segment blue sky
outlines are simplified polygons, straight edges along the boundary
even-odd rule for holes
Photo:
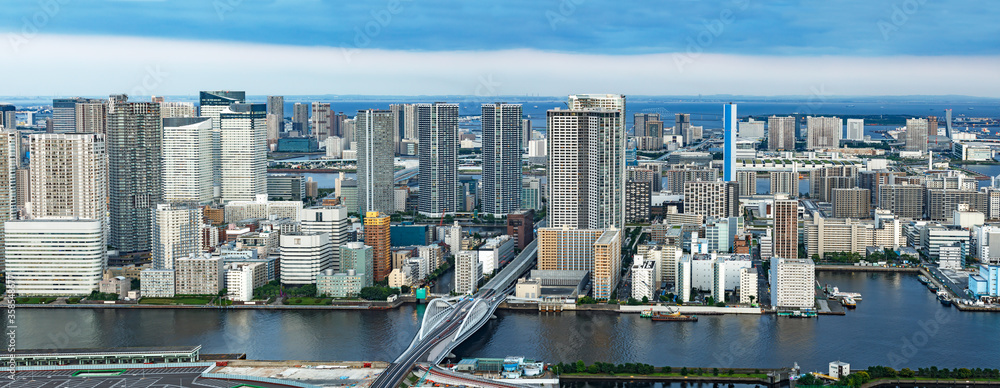
[[[523,63],[540,63],[539,71],[552,70],[553,62],[589,60],[599,57],[624,62],[622,71],[637,63],[635,74],[642,75],[661,65],[678,74],[668,80],[683,84],[697,66],[725,70],[726,64],[743,76],[760,76],[762,82],[732,85],[731,93],[782,94],[799,89],[754,90],[768,81],[767,66],[746,70],[741,58],[768,58],[772,61],[799,61],[804,66],[854,60],[874,66],[915,66],[927,76],[985,71],[1000,55],[1000,4],[991,1],[901,0],[775,1],[753,0],[686,0],[627,2],[584,0],[529,1],[525,0],[492,1],[399,0],[361,1],[292,0],[283,1],[237,0],[165,1],[151,0],[44,0],[5,2],[0,18],[0,34],[7,35],[3,47],[21,65],[1,65],[28,72],[43,66],[31,46],[45,46],[45,58],[59,62],[58,52],[85,44],[110,55],[121,55],[117,63],[142,68],[123,48],[106,47],[112,42],[143,42],[165,48],[187,44],[210,52],[213,47],[253,49],[271,62],[276,54],[286,57],[245,76],[286,78],[286,72],[295,71],[293,53],[321,59],[339,50],[343,53],[329,61],[333,71],[351,72],[358,77],[370,76],[354,59],[356,53],[396,61],[427,61],[427,70],[446,68],[453,55],[507,52],[519,55],[507,58],[519,71],[504,75],[509,81],[533,69]],[[409,78],[412,82],[424,82],[429,91],[459,91],[463,89],[441,87],[445,70],[424,80]],[[66,80],[62,86],[73,91],[95,89],[97,80]],[[181,49],[144,59],[146,67],[172,61],[169,56],[186,55]],[[912,90],[886,88],[882,93],[867,89],[859,94],[904,94]],[[505,92],[513,94],[541,92],[519,84]],[[639,80],[632,86],[622,85],[623,92],[646,93]],[[838,83],[818,73],[812,86]],[[196,69],[173,64],[174,75],[184,75]],[[329,94],[368,93],[364,90],[329,90]],[[935,67],[926,66],[926,59],[945,60]],[[291,91],[314,91],[314,87],[287,87]],[[333,83],[343,80],[340,75],[321,78]],[[965,68],[963,58],[968,58],[979,67]],[[487,69],[479,74],[496,74],[504,69]],[[945,94],[929,89],[926,94]],[[951,91],[962,95],[960,86]],[[724,93],[725,88],[709,87]],[[975,75],[988,77],[989,71]]]

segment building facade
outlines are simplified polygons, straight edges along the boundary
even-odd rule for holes
[[[393,166],[394,152],[393,136],[394,126],[394,118],[389,110],[361,110],[356,117],[358,170],[357,172],[360,213],[375,212],[390,214],[394,211],[393,193],[394,181],[394,170]]]
[[[522,106],[518,104],[495,103],[497,104],[482,104],[483,169],[482,173],[483,197],[482,208],[485,213],[498,216],[516,212],[521,206],[522,148],[523,141]]]
[[[418,104],[416,108],[419,143],[418,149],[420,166],[418,179],[420,186],[418,197],[418,211],[422,214],[433,217],[440,217],[458,211],[457,195],[458,191],[457,159],[458,141],[458,104],[436,103],[434,104]]]
[[[106,265],[106,248],[104,244],[104,225],[99,220],[65,219],[36,219],[32,220],[8,220],[4,226],[4,242],[6,285],[8,292],[15,292],[19,296],[64,296],[85,295],[97,289]]]

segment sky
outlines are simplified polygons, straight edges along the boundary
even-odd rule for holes
[[[234,89],[254,94],[471,95],[564,95],[570,93],[614,93],[648,95],[957,95],[1000,97],[1000,3],[965,0],[724,0],[616,1],[578,0],[515,0],[497,1],[415,0],[347,1],[305,0],[176,0],[40,0],[5,2],[0,17],[0,71],[9,78],[0,83],[0,95],[103,95],[120,92],[136,95],[192,95],[199,90]]]

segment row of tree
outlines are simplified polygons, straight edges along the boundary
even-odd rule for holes
[[[552,367],[552,371],[557,374],[566,373],[580,373],[603,374],[651,374],[655,373],[655,367],[649,364],[635,363],[616,364],[600,362],[596,362],[588,366],[581,360],[574,363],[565,364],[560,363]]]
[[[1000,379],[1000,369],[976,368],[972,369],[964,368],[957,368],[949,370],[948,368],[938,369],[937,367],[919,368],[915,371],[908,368],[904,368],[898,371],[890,367],[880,366],[872,366],[864,370],[852,373],[835,382],[833,386],[857,387],[876,379],[885,378],[899,378],[903,379],[912,378],[957,379]],[[797,385],[809,386],[814,385],[823,385],[824,381],[808,373],[797,381]]]

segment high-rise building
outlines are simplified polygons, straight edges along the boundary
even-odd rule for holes
[[[795,117],[790,116],[784,117],[772,116],[768,118],[768,150],[786,150],[791,151],[795,149]]]
[[[660,121],[660,113],[635,113],[633,116],[633,136],[639,137],[646,136],[655,136],[648,133],[647,130],[647,122],[654,121]]]
[[[26,207],[31,197],[31,189],[30,168],[18,168],[16,172],[16,205],[18,212],[22,215],[27,215],[27,211]]]
[[[906,119],[905,146],[906,151],[917,151],[926,152],[928,148],[927,133],[928,123],[927,119],[915,118]]]
[[[807,148],[812,149],[816,149],[839,148],[839,141],[841,140],[843,128],[842,119],[835,117],[821,117],[807,116]]]
[[[152,257],[154,269],[174,269],[174,259],[185,257],[201,252],[204,237],[201,230],[202,218],[202,208],[197,206],[173,206],[169,204],[158,204],[153,214],[152,225]]]
[[[313,102],[311,105],[311,117],[312,131],[311,135],[317,139],[317,141],[322,142],[332,134],[332,115],[331,108],[329,103]]]
[[[541,182],[539,178],[535,177],[523,177],[521,184],[521,209],[542,210],[541,195]]]
[[[187,118],[163,118],[162,166],[163,182],[163,200],[167,202],[192,202],[202,204],[210,203],[213,198],[212,175],[212,132],[211,119],[206,117],[191,117]]]
[[[92,99],[77,97],[73,98],[67,98],[53,99],[52,122],[52,133],[69,133],[76,132],[76,104],[81,103],[101,103],[101,99]]]
[[[871,218],[871,195],[868,189],[858,188],[837,188],[832,190],[833,217],[838,218]]]
[[[921,185],[899,184],[883,184],[878,187],[879,192],[878,199],[879,208],[891,211],[895,215],[900,218],[909,219],[923,219],[925,198],[925,188]]]
[[[519,210],[521,199],[520,193],[522,170],[522,139],[523,133],[522,108],[521,104],[482,104],[482,138],[483,168],[482,179],[483,183],[482,206],[484,214],[505,215]]]
[[[858,167],[849,165],[847,166],[841,166],[817,168],[809,172],[810,184],[810,198],[823,202],[832,202],[832,190],[839,188],[852,188],[857,186]]]
[[[651,182],[647,180],[628,180],[626,183],[626,222],[648,222],[650,218],[652,199]]]
[[[740,217],[739,190],[739,184],[735,182],[714,181],[714,182],[697,181],[695,182],[686,182],[684,192],[684,212],[688,214],[696,214],[708,217]]]
[[[734,103],[724,104],[724,156],[723,181],[734,181],[736,178],[736,170],[735,166],[736,160],[736,148],[737,126],[738,117],[737,114],[737,105]]]
[[[478,257],[478,251],[461,251],[457,256],[455,260],[456,264],[455,275],[455,287],[454,291],[459,294],[474,294],[478,289],[479,282],[483,277],[483,264]]]
[[[130,103],[125,101],[111,104],[108,113],[107,140],[110,224],[109,245],[123,252],[136,252],[149,251],[152,214],[154,207],[163,201],[162,168],[162,145],[163,135],[162,120],[158,103]]]
[[[373,248],[360,242],[349,242],[339,247],[339,255],[341,262],[339,272],[343,273],[354,270],[357,275],[362,276],[364,280],[361,282],[366,286],[372,286],[374,283],[374,264]]]
[[[68,134],[33,134],[29,136],[30,148],[30,197],[32,218],[88,219],[100,221],[106,227],[108,208],[107,189],[108,159],[104,134]]]
[[[621,231],[616,229],[582,229],[560,228],[541,228],[538,232],[538,270],[565,270],[588,271],[592,272],[594,297],[600,299],[608,299],[616,286],[620,275],[620,257]]]
[[[778,308],[796,308],[811,309],[815,307],[815,265],[811,259],[798,259],[781,256],[776,253],[771,260],[771,305]]]
[[[283,130],[284,122],[284,96],[267,96],[267,137],[268,143],[275,143]]]
[[[522,119],[522,136],[521,134],[522,142],[522,148],[529,148],[529,143],[532,139],[532,125],[530,119]]]
[[[108,107],[107,103],[103,101],[97,102],[83,102],[75,104],[75,132],[80,133],[106,133],[107,117],[107,111]]]
[[[20,146],[20,135],[16,129],[9,130],[0,130],[0,268],[2,268],[4,255],[3,254],[3,226],[6,221],[17,219],[17,173],[20,166],[19,150]]]
[[[387,110],[372,110],[360,110],[356,118],[357,137],[358,179],[359,203],[361,213],[376,212],[391,214],[394,209],[393,189],[394,185],[394,175],[393,118],[391,112]]]
[[[676,113],[675,116],[675,125],[672,134],[677,135],[681,135],[684,140],[685,144],[692,144],[695,139],[690,138],[690,131],[691,125],[690,118],[690,114],[682,113]]]
[[[375,281],[382,281],[388,276],[392,269],[392,262],[390,232],[390,216],[387,214],[381,214],[376,211],[366,212],[364,219],[364,236],[365,244],[373,248],[374,276]]]
[[[301,232],[306,233],[323,232],[329,234],[331,243],[333,247],[332,262],[332,268],[340,272],[344,272],[347,268],[343,266],[339,247],[349,242],[350,224],[346,207],[340,206],[325,206],[321,207],[312,207],[303,209],[303,217],[301,220]],[[368,270],[367,274],[371,275],[372,271]]]
[[[178,118],[197,117],[197,111],[193,103],[189,102],[158,102],[161,107],[161,117],[165,119],[168,118]]]
[[[739,194],[741,197],[754,195],[756,194],[757,176],[757,172],[754,170],[737,170],[736,175],[736,180],[739,185]]]
[[[625,174],[625,132],[624,125],[625,97],[617,95],[571,95],[569,99],[569,110],[548,110],[547,115],[549,167],[547,171],[549,207],[548,218],[550,227],[573,227],[585,229],[620,228],[624,226],[625,208],[624,188]]]
[[[267,181],[266,177],[267,157],[266,130],[266,105],[261,103],[237,103],[220,112],[220,177],[221,200],[224,202],[253,200],[258,194],[266,194]]]
[[[6,284],[7,290],[16,290],[17,296],[63,296],[86,295],[97,289],[106,265],[106,251],[102,221],[90,219],[35,219],[31,220],[10,220],[5,222],[4,231]]]
[[[846,140],[850,140],[859,141],[864,140],[864,119],[846,119]]]
[[[305,136],[309,135],[309,116],[310,104],[295,103],[293,106],[292,125],[292,131],[296,132],[298,136]]]
[[[0,104],[0,127],[9,130],[17,130],[16,110],[16,106],[9,104]]]
[[[698,181],[713,182],[719,178],[718,173],[718,169],[691,165],[672,165],[668,170],[664,172],[667,178],[667,190],[675,194],[682,194],[684,191],[685,183]]]
[[[927,116],[928,126],[928,139],[932,136],[938,136],[938,118],[935,116]]]
[[[798,171],[769,171],[770,190],[770,194],[775,194],[782,193],[797,197],[799,193],[798,180]]]
[[[315,284],[317,276],[325,270],[332,268],[333,247],[330,241],[330,234],[321,232],[309,233],[293,233],[281,233],[280,238],[280,276],[282,284]]]
[[[794,259],[798,257],[798,201],[794,199],[788,199],[788,195],[775,195],[774,206],[774,227],[773,252],[773,256],[783,258]]]
[[[175,281],[176,285],[175,292],[180,295],[216,295],[224,286],[224,262],[220,256],[214,256],[208,253],[192,254],[185,257],[179,257],[175,259],[174,266]]]
[[[435,103],[433,104],[419,104],[416,108],[419,142],[419,174],[418,179],[420,187],[418,199],[418,211],[422,214],[433,217],[440,217],[457,211],[459,206],[457,199],[458,189],[457,159],[458,139],[458,104]],[[393,134],[398,134],[398,130],[394,130]]]
[[[204,117],[208,117],[212,119],[212,161],[213,175],[213,197],[218,198],[221,196],[221,169],[222,151],[221,138],[222,136],[220,114],[232,104],[245,102],[245,92],[241,91],[200,91],[199,116]]]

